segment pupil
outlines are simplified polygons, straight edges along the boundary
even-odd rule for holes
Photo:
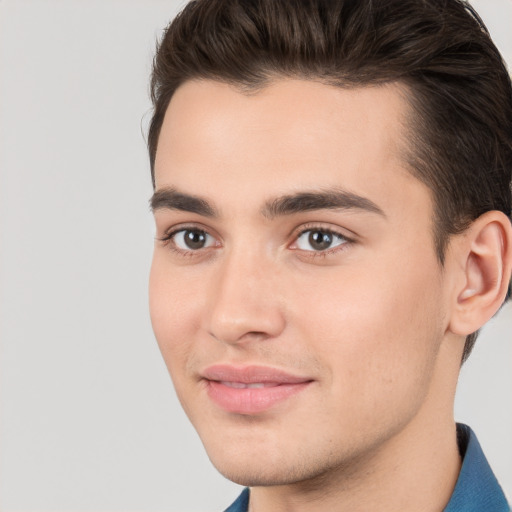
[[[329,248],[332,243],[332,234],[319,231],[312,231],[309,236],[309,242],[311,246],[316,250],[324,250]]]
[[[198,231],[191,231],[187,230],[184,237],[186,245],[191,249],[198,249],[203,248],[206,241],[206,237],[204,232]]]

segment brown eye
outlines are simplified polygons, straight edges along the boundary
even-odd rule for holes
[[[206,242],[206,236],[204,232],[193,230],[186,230],[184,233],[184,241],[188,248],[193,249],[198,249],[203,248]]]
[[[214,238],[204,231],[197,229],[183,229],[173,234],[172,239],[177,248],[186,251],[194,251],[209,247],[214,245]]]
[[[308,237],[308,241],[311,247],[315,250],[319,251],[329,249],[333,241],[333,234],[320,231],[311,231]]]
[[[317,252],[325,251],[344,244],[348,241],[346,238],[339,234],[327,230],[317,229],[311,229],[304,231],[299,235],[295,244],[297,248],[304,251]]]

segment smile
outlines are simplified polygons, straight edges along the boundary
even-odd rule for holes
[[[272,387],[277,386],[280,384],[278,383],[249,383],[249,384],[238,382],[233,382],[221,381],[220,384],[229,387],[237,389],[258,389],[268,387]]]
[[[228,412],[249,415],[265,412],[304,390],[312,383],[312,379],[292,375],[277,369],[266,367],[255,366],[240,368],[224,365],[219,365],[207,368],[203,373],[203,378],[206,382],[207,395],[214,404]]]

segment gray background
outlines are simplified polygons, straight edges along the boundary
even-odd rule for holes
[[[1,512],[27,511],[221,511],[237,495],[239,488],[223,479],[210,465],[198,439],[178,405],[150,327],[147,304],[147,281],[154,231],[147,205],[151,190],[143,132],[147,125],[149,107],[147,81],[156,38],[183,2],[154,0],[0,0],[0,508]],[[472,424],[509,496],[512,491],[512,343],[512,309],[509,304],[485,330],[469,363],[463,368],[456,408],[456,419]],[[475,2],[507,60],[512,63],[512,0],[481,0]]]

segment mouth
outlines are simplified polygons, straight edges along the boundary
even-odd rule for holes
[[[231,413],[250,415],[265,412],[305,390],[313,381],[312,379],[294,375],[275,368],[259,366],[252,366],[238,367],[227,365],[216,365],[207,368],[201,375],[206,384],[207,394],[211,401],[224,410]]]
[[[248,383],[248,384],[241,382],[237,382],[219,381],[220,384],[233,388],[238,389],[259,389],[267,387],[272,387],[280,385],[279,383],[269,383],[265,382],[259,383]]]

